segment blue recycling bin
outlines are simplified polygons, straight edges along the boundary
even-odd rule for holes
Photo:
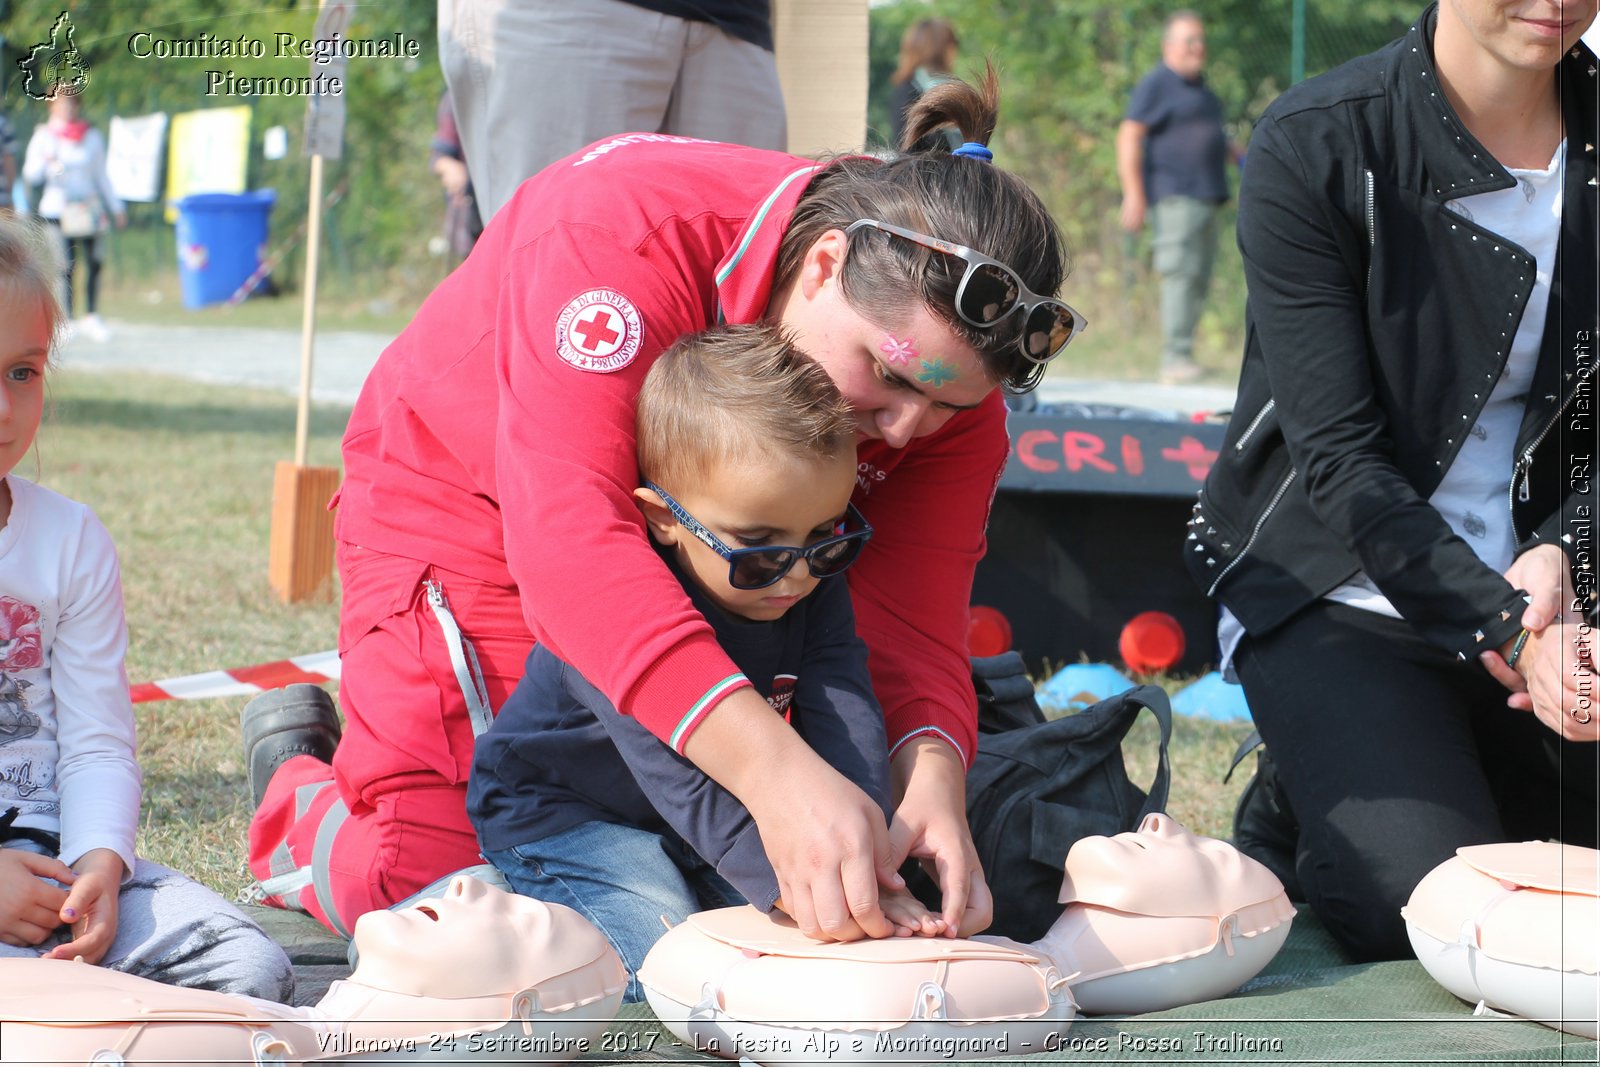
[[[257,272],[268,241],[268,226],[276,190],[264,189],[238,194],[214,193],[189,195],[177,201],[176,241],[182,302],[186,308],[194,309],[226,301]],[[252,289],[265,279],[258,277]]]

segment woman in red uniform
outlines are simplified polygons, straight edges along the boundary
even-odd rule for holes
[[[987,926],[992,906],[964,818],[964,774],[975,748],[975,709],[965,642],[969,591],[1008,442],[999,387],[1029,389],[1083,322],[1054,296],[1067,270],[1058,231],[1035,194],[988,159],[997,99],[992,72],[980,89],[955,81],[927,93],[907,120],[906,143],[953,122],[967,143],[955,152],[814,162],[780,153],[651,134],[620,135],[559,162],[527,181],[373,368],[347,428],[338,521],[345,732],[330,767],[310,755],[291,758],[273,775],[251,828],[252,866],[266,884],[336,929],[481,859],[463,804],[475,732],[515,685],[534,640],[544,642],[641,723],[735,794],[751,810],[795,921],[814,936],[846,940],[889,933],[876,892],[909,854],[934,866],[949,927],[965,935]],[[889,827],[868,798],[815,756],[738,673],[651,547],[635,505],[634,396],[654,357],[679,336],[711,323],[782,322],[853,402],[861,435],[856,503],[876,532],[848,579],[887,727],[898,807]]]

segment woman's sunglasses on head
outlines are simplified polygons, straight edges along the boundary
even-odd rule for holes
[[[873,530],[853,503],[848,505],[845,519],[836,534],[805,547],[765,546],[733,549],[729,547],[689,514],[671,495],[647,479],[642,485],[658,495],[677,520],[688,532],[729,562],[729,583],[734,589],[754,590],[771,586],[784,578],[799,560],[806,559],[811,576],[821,579],[842,573],[856,560]]]
[[[1064,302],[1032,292],[1012,268],[966,247],[873,219],[859,219],[844,229],[847,236],[862,228],[876,229],[960,259],[966,264],[956,292],[955,309],[961,319],[974,327],[991,328],[1021,309],[1026,319],[1018,345],[1026,359],[1039,365],[1054,359],[1086,325],[1084,317]]]

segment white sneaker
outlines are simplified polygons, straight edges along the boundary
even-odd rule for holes
[[[77,325],[88,339],[97,342],[102,343],[108,340],[110,336],[110,331],[98,314],[90,314],[77,321]]]

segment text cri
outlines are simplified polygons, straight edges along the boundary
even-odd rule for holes
[[[1040,473],[1097,471],[1102,473],[1141,477],[1145,472],[1147,462],[1144,443],[1134,434],[1122,434],[1114,447],[1099,435],[1088,431],[1033,429],[1018,434],[1015,445],[1018,460],[1028,469]],[[1193,480],[1202,482],[1218,454],[1192,435],[1183,435],[1176,446],[1161,447],[1156,453],[1158,460],[1182,465]]]

